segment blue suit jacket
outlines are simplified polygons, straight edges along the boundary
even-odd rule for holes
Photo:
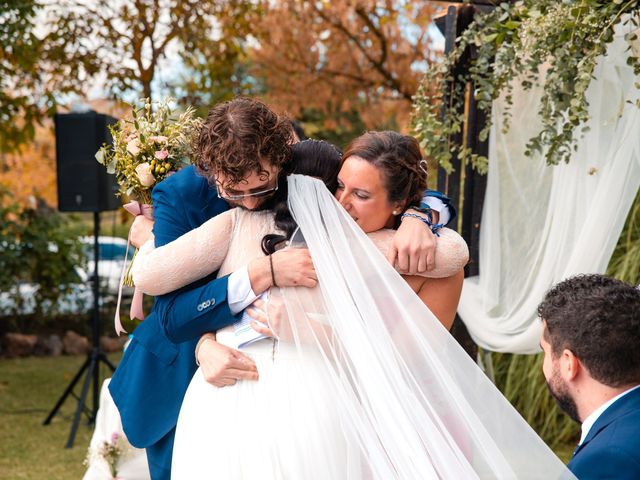
[[[593,425],[584,441],[576,450],[573,457],[568,465],[569,469],[581,480],[599,479],[634,480],[640,479],[640,388],[619,399],[606,409]]]
[[[130,442],[136,447],[143,448],[154,444],[176,425],[180,407],[186,390],[197,367],[194,358],[195,344],[203,333],[216,330],[236,321],[227,304],[227,277],[216,279],[216,272],[207,277],[177,291],[156,298],[151,313],[135,330],[133,338],[111,380],[109,389],[121,415],[124,430]],[[164,245],[228,209],[227,204],[219,198],[214,188],[190,166],[181,170],[157,185],[153,191],[154,219],[154,233],[156,246]]]

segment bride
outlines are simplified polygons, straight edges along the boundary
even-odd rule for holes
[[[214,388],[196,373],[185,397],[178,422],[173,461],[173,478],[319,478],[554,478],[566,473],[564,467],[464,353],[421,300],[419,282],[403,281],[360,228],[393,226],[395,217],[420,189],[419,156],[414,163],[409,152],[419,149],[412,138],[388,132],[366,135],[363,145],[381,140],[387,155],[401,153],[410,183],[403,197],[392,198],[388,173],[363,153],[347,156],[340,172],[337,195],[349,214],[335,201],[322,182],[298,175],[289,178],[289,206],[314,259],[320,285],[315,289],[287,288],[271,294],[282,298],[287,314],[268,324],[277,338],[259,340],[243,349],[255,359],[260,375],[260,382],[240,382],[229,388]],[[230,238],[215,240],[217,250],[224,241],[227,254],[219,271],[221,276],[259,254],[261,240],[275,229],[272,213],[250,212],[235,209],[226,214]],[[211,239],[204,224],[193,236],[147,253],[147,261],[137,263],[144,273],[152,255],[179,255],[170,261],[183,264]],[[218,331],[218,341],[236,346],[233,327]],[[209,221],[219,223],[209,232],[222,232],[220,216]]]

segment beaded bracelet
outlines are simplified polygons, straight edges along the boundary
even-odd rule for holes
[[[433,223],[432,209],[429,205],[425,203],[421,203],[419,206],[413,205],[408,208],[411,210],[413,210],[418,212],[427,215],[427,220],[429,221],[429,225]]]
[[[435,235],[439,237],[440,236],[438,232],[444,225],[440,223],[433,225],[429,218],[424,218],[420,215],[409,213],[405,213],[401,215],[401,219],[407,217],[411,217],[416,218],[423,222],[432,232]]]

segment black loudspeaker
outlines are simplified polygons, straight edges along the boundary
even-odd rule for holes
[[[105,167],[97,162],[94,156],[103,143],[112,144],[112,139],[107,127],[116,122],[116,118],[90,111],[81,113],[55,114],[58,207],[60,211],[78,212],[76,211],[97,212],[119,209],[120,203],[115,194],[118,192],[118,186],[114,175],[107,174]]]

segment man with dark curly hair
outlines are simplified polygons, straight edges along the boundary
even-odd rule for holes
[[[621,281],[601,275],[592,274],[573,277],[558,284],[547,293],[538,310],[543,323],[541,346],[544,352],[543,371],[550,391],[562,409],[575,421],[582,423],[582,435],[568,467],[580,479],[640,479],[640,290]]]
[[[181,404],[198,362],[207,381],[219,387],[235,384],[239,380],[257,380],[258,374],[254,361],[243,353],[216,342],[214,332],[237,321],[241,312],[272,285],[313,287],[318,281],[307,249],[289,249],[250,261],[245,268],[217,279],[217,271],[175,292],[156,297],[152,312],[137,329],[108,387],[120,413],[125,433],[134,446],[146,449],[152,480],[169,479],[175,429]],[[215,105],[195,140],[196,166],[186,167],[157,185],[152,192],[154,211],[153,233],[156,247],[169,243],[231,207],[239,207],[251,210],[268,209],[291,156],[291,146],[295,139],[290,121],[279,116],[260,101],[243,97]],[[433,264],[435,244],[432,233],[418,220],[402,223],[403,235],[397,235],[394,248],[401,268],[408,270]],[[132,243],[138,247],[146,240],[148,221],[138,216],[132,228]]]
[[[240,379],[257,380],[258,374],[254,361],[241,352],[215,342],[214,332],[237,321],[242,310],[273,285],[314,287],[317,281],[312,261],[306,249],[293,249],[252,260],[245,268],[218,279],[216,272],[178,291],[156,297],[151,314],[138,326],[109,387],[120,414],[127,437],[134,446],[146,449],[151,476],[154,480],[169,478],[175,428],[182,399],[199,362],[208,381],[217,386],[233,385]],[[241,98],[214,106],[195,141],[197,165],[184,168],[155,187],[152,194],[154,210],[153,230],[156,247],[172,241],[233,206],[254,210],[268,207],[269,199],[278,187],[278,175],[288,160],[294,135],[289,121],[277,115],[260,101]],[[139,216],[132,230],[132,241],[139,246],[143,243],[149,226]]]

